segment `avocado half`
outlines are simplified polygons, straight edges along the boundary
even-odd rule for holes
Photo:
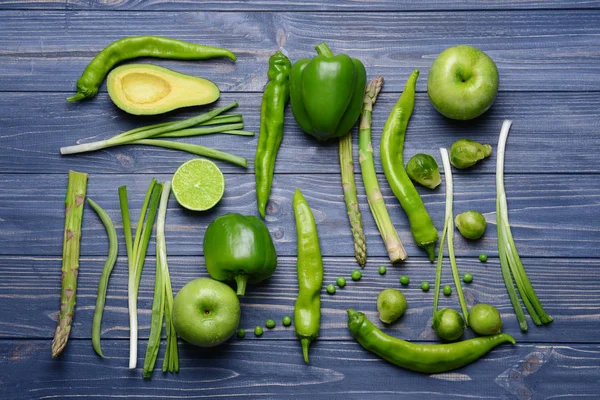
[[[212,82],[206,79],[183,74],[169,69],[149,64],[126,64],[112,70],[108,76],[107,81],[108,92],[111,99],[117,107],[131,114],[138,115],[152,115],[164,113],[178,108],[212,103],[219,98],[220,92],[217,86]]]

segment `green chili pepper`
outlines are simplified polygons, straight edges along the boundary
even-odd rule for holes
[[[323,262],[314,217],[309,206],[301,192],[297,189],[294,196],[293,204],[296,221],[298,244],[297,270],[299,291],[294,310],[294,315],[296,335],[300,339],[305,363],[309,362],[308,352],[310,343],[318,336],[320,325],[320,293],[323,277]]]
[[[438,234],[430,216],[426,209],[420,196],[406,172],[404,168],[403,153],[406,130],[414,107],[416,82],[420,72],[416,69],[409,78],[401,96],[389,115],[382,134],[380,148],[381,160],[385,175],[393,192],[398,199],[408,217],[413,237],[419,246],[423,248],[428,252],[430,260],[434,261],[434,251],[438,238]]]
[[[96,203],[87,197],[87,201],[97,214],[105,227],[108,236],[109,246],[109,251],[99,282],[98,286],[96,304],[92,326],[92,344],[95,351],[100,357],[105,357],[102,352],[100,342],[101,325],[104,308],[108,282],[116,261],[118,253],[118,248],[117,233],[114,224],[106,212]]]
[[[318,55],[312,59],[300,59],[294,65],[290,75],[292,111],[296,121],[302,130],[322,141],[345,135],[350,131],[360,115],[366,82],[366,72],[364,66],[359,60],[344,54],[334,55],[324,42],[315,47]]]
[[[425,373],[436,373],[448,371],[461,367],[475,361],[499,345],[507,342],[515,344],[514,338],[507,334],[499,334],[491,336],[479,337],[455,343],[434,345],[412,343],[386,335],[370,322],[363,313],[348,308],[348,326],[353,337],[366,349],[378,355],[393,364],[413,371]]]
[[[271,189],[276,158],[283,137],[284,127],[284,111],[290,95],[289,73],[292,67],[288,58],[279,51],[269,58],[268,82],[263,95],[261,113],[260,130],[255,158],[255,171],[257,204],[260,215],[264,218]]]
[[[78,101],[95,96],[107,73],[117,64],[127,60],[142,57],[147,57],[182,60],[201,60],[219,57],[228,57],[235,62],[236,58],[232,52],[226,49],[189,43],[183,41],[156,36],[133,36],[117,40],[105,48],[90,62],[77,82],[77,93],[66,100],[70,102]]]

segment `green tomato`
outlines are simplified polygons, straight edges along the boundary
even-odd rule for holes
[[[386,274],[387,270],[386,266],[382,265],[381,265],[378,270],[379,274],[382,275]]]
[[[453,166],[458,169],[464,169],[473,166],[479,161],[490,156],[492,152],[492,147],[488,144],[481,144],[475,141],[468,139],[460,139],[452,144],[449,155],[450,161]]]
[[[486,254],[483,253],[479,255],[479,258],[480,262],[485,262],[489,259],[488,258],[487,254]]]
[[[245,337],[245,330],[243,328],[239,328],[241,329],[238,329],[237,334],[237,338],[241,339]]]
[[[409,277],[405,276],[401,276],[400,279],[400,283],[405,286],[407,286],[410,282],[410,281]]]
[[[443,294],[447,296],[450,296],[452,293],[452,288],[450,286],[446,285],[447,286],[444,286],[443,290]]]
[[[178,335],[191,344],[202,347],[212,347],[221,344],[227,340],[236,332],[241,314],[240,305],[237,295],[228,285],[209,278],[199,278],[189,282],[179,291],[174,300],[173,307],[173,322]]]
[[[501,333],[502,329],[502,320],[499,311],[491,305],[487,304],[477,304],[470,310],[468,318],[469,324],[473,331],[481,335],[492,335]]]
[[[357,281],[361,279],[362,278],[362,274],[360,270],[355,270],[351,272],[351,277],[353,281]]]
[[[387,324],[391,324],[400,318],[405,312],[407,307],[407,303],[404,295],[399,290],[389,288],[380,292],[377,299],[377,309],[379,313],[379,317],[381,321]]]
[[[289,327],[290,326],[292,322],[291,317],[288,316],[284,316],[282,322],[282,323],[285,327]]]
[[[465,283],[471,283],[473,281],[473,277],[471,273],[465,273],[462,278]]]
[[[457,341],[463,334],[465,325],[463,317],[456,311],[447,307],[436,312],[433,322],[433,328],[441,339],[447,341]]]
[[[481,238],[485,232],[486,228],[486,221],[483,215],[476,211],[470,210],[456,216],[455,221],[456,226],[463,237],[474,240]]]
[[[266,327],[270,329],[271,329],[275,328],[276,324],[274,320],[272,319],[268,319],[265,324]]]
[[[429,189],[433,189],[440,185],[441,179],[439,167],[435,159],[431,155],[420,153],[413,156],[406,165],[406,171],[410,178],[414,181]]]
[[[338,277],[336,281],[337,285],[341,288],[345,287],[346,283],[346,279],[343,277]]]
[[[422,291],[426,291],[425,292],[429,291],[430,287],[429,283],[425,281],[421,283],[421,287]]]
[[[326,288],[327,292],[331,295],[335,294],[336,292],[336,288],[334,284],[329,284]]]
[[[255,336],[259,337],[263,335],[263,328],[260,326],[256,326],[254,330],[254,332]]]

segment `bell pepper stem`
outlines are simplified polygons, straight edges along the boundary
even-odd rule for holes
[[[333,53],[326,43],[323,42],[316,46],[315,49],[319,55],[322,55],[326,57],[333,57],[334,55]]]
[[[310,342],[311,342],[310,339],[304,338],[302,340],[301,338],[301,343],[304,361],[307,363],[309,363],[309,358],[308,354]]]
[[[240,296],[244,296],[248,279],[247,275],[240,274],[235,276],[234,279],[236,281],[237,291],[237,295]]]

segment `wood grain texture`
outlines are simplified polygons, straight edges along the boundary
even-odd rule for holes
[[[524,259],[526,269],[535,288],[546,309],[556,320],[547,327],[537,327],[530,321],[530,331],[523,335],[520,331],[501,276],[500,266],[497,259],[492,258],[486,263],[480,263],[476,257],[461,258],[457,260],[461,274],[469,271],[474,277],[473,284],[462,284],[468,304],[486,303],[494,305],[502,314],[505,332],[512,334],[519,343],[563,343],[600,343],[600,338],[596,334],[600,320],[600,268],[596,259]],[[435,342],[437,337],[431,328],[433,290],[426,293],[420,289],[421,281],[429,281],[433,287],[435,268],[425,259],[411,259],[403,267],[390,267],[385,258],[371,258],[359,283],[350,280],[350,272],[358,266],[351,257],[335,258],[327,257],[324,261],[325,274],[321,297],[322,316],[320,338],[324,340],[351,340],[346,324],[346,309],[353,308],[365,312],[372,321],[389,333],[404,339]],[[0,285],[0,308],[3,312],[0,327],[0,339],[15,338],[51,339],[56,323],[60,285],[60,257],[0,257],[0,270],[4,271],[4,277]],[[265,329],[264,338],[295,341],[294,329],[282,327],[281,321],[284,315],[293,316],[293,307],[297,294],[296,257],[279,257],[277,270],[269,280],[257,285],[250,285],[245,297],[241,298],[242,314],[240,325],[248,331],[247,340],[256,340],[252,332],[256,325],[264,326],[266,319],[272,318],[278,323],[274,330]],[[125,257],[120,257],[110,280],[102,328],[102,339],[128,339],[127,288],[127,265]],[[82,258],[77,295],[77,307],[71,338],[89,340],[97,287],[103,264],[103,258]],[[375,300],[380,291],[389,287],[401,289],[408,301],[408,311],[398,323],[385,327],[378,319]],[[145,339],[149,336],[150,317],[153,295],[155,259],[149,256],[142,277],[139,295],[139,339]],[[191,279],[208,276],[202,257],[168,257],[174,293],[178,292]],[[347,286],[332,295],[326,293],[325,286],[340,276],[347,277]],[[440,307],[458,308],[458,299],[454,293],[451,297],[440,296]],[[443,283],[453,285],[449,263],[445,262]],[[400,287],[399,275],[408,275],[412,281],[408,287]],[[388,265],[388,272],[382,276],[377,271],[378,265]],[[467,329],[464,338],[473,337],[473,333]]]
[[[517,247],[522,256],[553,257],[596,257],[600,236],[598,217],[600,213],[600,187],[588,185],[598,177],[594,175],[513,175],[505,177],[510,219]],[[67,175],[11,175],[0,175],[0,187],[12,189],[0,192],[0,217],[3,229],[0,233],[0,255],[60,255],[64,214],[63,205]],[[314,213],[324,256],[346,256],[354,253],[339,175],[277,175],[274,181],[270,202],[267,207],[267,225],[274,239],[278,255],[296,255],[296,240],[295,225],[291,202],[295,188],[301,189]],[[227,211],[257,216],[253,175],[232,175],[227,177],[224,197],[216,207],[204,213],[194,213],[183,209],[170,198],[166,235],[170,255],[201,255],[202,239],[208,223]],[[496,255],[495,204],[494,175],[455,176],[454,210],[457,214],[473,208],[484,214],[490,224],[485,236],[478,241],[468,241],[456,233],[455,247],[458,256],[475,256],[481,252]],[[151,177],[147,175],[91,175],[88,184],[88,195],[104,208],[114,220],[121,235],[117,190],[118,186],[127,185],[132,213],[138,212]],[[105,230],[92,213],[85,212],[80,253],[85,256],[105,254]],[[426,254],[416,247],[410,234],[404,213],[390,190],[382,184],[382,192],[395,225],[410,257],[422,257]],[[363,187],[357,175],[357,185],[369,256],[386,256],[386,252],[367,205]],[[444,196],[443,185],[434,191],[421,189],[422,197],[438,229],[443,226]],[[170,175],[157,175],[159,181],[170,179]],[[154,250],[152,245],[149,251],[152,255]]]
[[[485,51],[496,61],[501,74],[501,91],[559,91],[600,90],[600,54],[595,51],[600,33],[600,10],[552,10],[531,12],[468,12],[450,13],[438,12],[384,13],[274,13],[148,12],[111,13],[107,12],[2,11],[0,15],[0,91],[72,91],[77,79],[94,55],[110,43],[125,36],[150,34],[168,36],[193,42],[230,48],[240,57],[235,65],[228,60],[215,60],[203,62],[159,62],[184,73],[198,74],[215,81],[223,91],[261,91],[266,81],[265,68],[269,55],[281,47],[293,60],[314,55],[314,45],[326,41],[336,53],[348,53],[362,60],[370,75],[385,75],[389,87],[399,91],[412,69],[419,68],[425,77],[431,63],[442,50],[453,45],[468,43]],[[418,91],[425,91],[426,80],[418,82]]]
[[[356,342],[346,341],[340,342],[316,341],[311,347],[311,365],[303,364],[298,343],[262,339],[257,341],[241,340],[213,349],[202,349],[180,344],[181,371],[176,375],[164,375],[157,370],[151,382],[142,379],[140,367],[135,371],[126,370],[127,341],[105,341],[104,348],[113,358],[102,360],[96,356],[87,342],[72,341],[60,360],[53,360],[46,354],[50,341],[0,341],[0,374],[4,383],[0,388],[1,397],[14,399],[127,398],[162,399],[221,398],[275,398],[362,399],[369,397],[380,399],[405,399],[427,400],[432,398],[457,399],[536,399],[573,398],[589,400],[596,399],[599,390],[600,370],[597,366],[600,350],[599,345],[502,345],[477,362],[454,372],[430,375],[411,372],[396,367],[363,350]],[[162,363],[162,351],[156,365]],[[31,379],[22,379],[25,374]]]
[[[132,10],[173,11],[177,10],[188,11],[261,11],[265,10],[276,11],[305,11],[309,10],[330,11],[403,11],[426,10],[492,10],[527,9],[600,8],[598,2],[594,0],[564,0],[548,2],[541,0],[506,0],[501,3],[493,0],[436,0],[420,2],[405,0],[372,0],[367,2],[347,0],[308,1],[290,0],[224,0],[220,1],[210,0],[99,0],[0,0],[0,10],[21,9],[83,10],[111,10],[128,11]]]
[[[600,166],[592,149],[600,149],[600,109],[600,93],[550,93],[502,92],[491,109],[477,121],[465,123],[445,119],[434,109],[425,93],[418,94],[414,114],[411,120],[406,140],[405,161],[417,153],[432,154],[440,163],[439,146],[450,147],[455,140],[464,137],[490,144],[495,148],[503,118],[511,118],[514,122],[508,144],[505,169],[507,173],[600,173]],[[90,173],[157,173],[174,170],[192,156],[183,152],[138,146],[124,146],[86,154],[60,157],[58,153],[60,147],[78,143],[105,139],[129,129],[164,120],[164,117],[135,117],[117,109],[105,93],[90,101],[80,104],[68,104],[61,93],[4,93],[0,98],[0,173],[63,173],[68,169],[82,169]],[[299,129],[288,105],[286,113],[284,141],[277,157],[276,173],[316,173],[339,174],[337,141],[321,144]],[[258,137],[234,137],[226,135],[213,135],[183,140],[212,147],[245,157],[249,160],[249,168],[245,169],[223,162],[217,162],[225,173],[253,173],[255,153]],[[223,106],[236,99],[241,106],[232,112],[244,114],[245,129],[259,133],[261,95],[245,93],[225,93],[216,105]],[[379,96],[373,115],[373,139],[377,172],[382,172],[379,156],[379,144],[382,128],[399,94],[385,93]],[[470,169],[454,172],[469,175],[495,173],[495,150],[490,158]],[[168,119],[191,117],[211,108],[211,106],[190,108],[170,113]],[[354,149],[355,171],[360,172],[358,160],[358,142],[355,131]],[[383,90],[395,89],[386,85]]]

